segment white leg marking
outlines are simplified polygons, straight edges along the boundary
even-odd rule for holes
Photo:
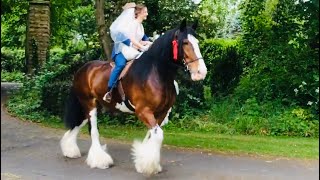
[[[160,165],[160,152],[163,139],[163,133],[162,129],[158,126],[156,126],[148,131],[146,136],[144,140],[142,142],[137,140],[135,140],[133,144],[132,151],[133,158],[137,172],[144,174],[148,176],[155,174],[162,171],[162,167]]]
[[[171,107],[168,111],[166,116],[162,122],[160,126],[161,127],[168,123],[169,119],[168,120],[169,116],[170,113],[172,109]]]
[[[94,109],[90,111],[89,116],[90,114],[91,130],[91,135],[92,143],[89,151],[88,156],[86,160],[87,164],[92,168],[97,168],[104,169],[109,168],[109,166],[113,164],[113,160],[109,154],[106,151],[107,147],[105,146],[107,145],[101,146],[99,139],[99,133],[97,127],[97,110],[95,107]]]
[[[64,135],[60,141],[60,145],[63,155],[70,158],[77,158],[81,157],[81,154],[79,148],[77,144],[77,136],[80,130],[88,121],[87,119],[85,120],[84,120],[80,126],[77,126],[72,129],[73,130],[68,130]]]

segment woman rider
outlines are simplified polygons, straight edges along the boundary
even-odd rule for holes
[[[142,22],[147,19],[148,13],[147,7],[145,5],[132,3],[128,3],[122,8],[124,9],[120,16],[111,24],[110,31],[111,37],[114,42],[114,46],[112,52],[111,58],[115,61],[115,66],[110,76],[108,84],[107,91],[103,98],[106,102],[110,102],[112,97],[112,89],[116,86],[118,78],[124,68],[126,64],[127,60],[125,56],[126,52],[123,52],[124,49],[123,46],[129,46],[134,48],[142,52],[146,51],[151,44],[148,37],[144,34],[144,30]]]

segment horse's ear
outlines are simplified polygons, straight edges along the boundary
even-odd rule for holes
[[[181,32],[185,30],[186,26],[186,19],[183,19],[183,20],[180,25],[180,30]]]
[[[198,20],[197,20],[193,23],[192,27],[193,31],[194,29],[195,31],[198,26]]]

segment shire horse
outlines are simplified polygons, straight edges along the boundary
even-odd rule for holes
[[[169,114],[178,94],[178,87],[175,78],[179,67],[183,67],[190,72],[191,79],[194,81],[202,80],[206,77],[207,70],[199,48],[198,42],[195,31],[198,23],[194,23],[191,27],[186,25],[186,20],[183,20],[179,27],[169,30],[152,44],[148,51],[144,52],[138,59],[133,60],[132,64],[127,73],[120,81],[125,95],[125,102],[121,97],[119,92],[114,90],[112,93],[112,99],[110,103],[104,102],[103,97],[107,90],[107,84],[112,67],[110,62],[97,60],[88,62],[79,69],[75,74],[68,101],[64,118],[66,126],[69,130],[65,133],[60,142],[63,155],[70,158],[75,158],[82,157],[77,142],[77,136],[81,127],[88,123],[92,142],[87,156],[86,163],[92,168],[98,168],[102,169],[109,168],[113,163],[113,159],[108,153],[105,145],[101,146],[99,138],[99,133],[97,125],[97,116],[98,108],[102,107],[110,112],[123,111],[121,112],[133,113],[147,126],[148,130],[146,136],[143,141],[134,140],[132,151],[133,158],[137,172],[147,175],[155,174],[162,171],[160,164],[160,151],[163,139],[163,131],[160,127],[168,121]]]

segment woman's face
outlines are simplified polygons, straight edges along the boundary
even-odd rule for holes
[[[148,15],[148,11],[146,7],[145,8],[144,7],[138,15],[138,19],[139,18],[143,20],[146,20]]]

